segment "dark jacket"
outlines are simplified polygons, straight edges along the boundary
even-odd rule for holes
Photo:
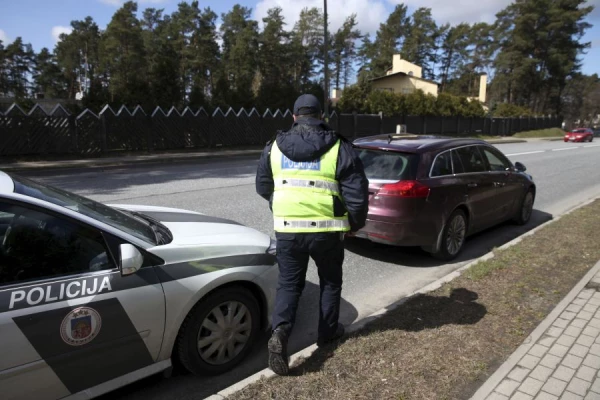
[[[334,216],[343,216],[347,210],[351,229],[353,233],[365,226],[368,209],[368,181],[365,175],[363,164],[356,154],[351,143],[331,130],[325,122],[317,119],[308,118],[294,123],[289,131],[278,131],[276,141],[279,148],[285,156],[294,161],[312,161],[321,157],[335,144],[337,140],[341,139],[337,162],[336,179],[339,183],[343,204],[338,198],[334,198]],[[256,192],[271,203],[274,190],[274,183],[270,160],[272,142],[269,142],[263,151],[258,166],[256,178]]]

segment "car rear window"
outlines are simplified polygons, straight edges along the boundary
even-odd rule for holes
[[[419,158],[418,154],[395,152],[367,149],[357,149],[358,154],[364,166],[366,175],[369,180],[391,180],[395,181],[402,180],[410,180],[415,179],[417,166]]]
[[[586,130],[584,129],[577,129],[572,132],[574,133],[586,133]]]

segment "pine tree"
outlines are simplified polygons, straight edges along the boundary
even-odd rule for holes
[[[457,71],[461,71],[467,61],[468,54],[467,50],[470,32],[470,25],[463,23],[453,27],[447,25],[441,28],[445,32],[443,35],[443,41],[441,46],[440,69],[440,73],[441,83],[440,92],[447,91],[448,81],[456,77]]]
[[[66,96],[67,92],[67,82],[62,72],[56,62],[56,58],[47,48],[43,48],[35,59],[35,65],[33,69],[34,90],[36,94],[43,94],[45,98],[62,98]]]
[[[8,65],[8,61],[6,57],[6,53],[4,45],[2,40],[0,40],[0,95],[7,96],[8,94],[8,76],[9,70]]]
[[[324,47],[324,17],[322,11],[316,8],[306,8],[301,11],[299,18],[294,27],[291,33],[290,50],[293,66],[293,78],[296,90],[304,92],[312,85],[313,80],[323,73]]]
[[[352,72],[352,66],[357,57],[356,41],[361,38],[361,32],[356,27],[357,23],[356,14],[353,14],[346,19],[344,23],[333,36],[332,54],[334,78],[334,87],[340,89],[343,84],[344,88],[348,83]]]
[[[147,81],[151,98],[155,106],[161,106],[166,108],[172,106],[180,106],[184,104],[182,82],[179,75],[181,61],[172,40],[170,38],[171,17],[167,16],[163,17],[163,10],[157,10],[153,8],[149,8],[144,11],[141,23],[143,31],[143,35],[147,66],[148,70]]]
[[[90,16],[81,21],[71,21],[72,30],[70,34],[62,34],[54,50],[59,68],[61,69],[67,82],[67,98],[74,99],[78,92],[87,92],[86,96],[93,98],[97,97],[102,98],[101,94],[103,83],[107,85],[107,81],[102,81],[99,69],[99,55],[100,31],[98,26]]]
[[[385,23],[380,24],[379,30],[377,32],[376,37],[370,48],[364,48],[365,45],[370,45],[370,42],[363,42],[362,54],[368,56],[368,68],[372,77],[385,75],[386,71],[392,66],[393,55],[398,53],[398,49],[402,46],[410,29],[410,19],[407,15],[407,6],[403,4],[398,4],[388,18]]]
[[[31,44],[25,44],[21,37],[17,37],[12,43],[7,46],[4,52],[7,68],[7,80],[6,84],[8,93],[17,98],[27,98],[31,92],[31,88],[30,76],[33,71],[35,53],[33,52]]]
[[[402,58],[407,60],[422,67],[423,71],[423,77],[431,80],[435,79],[435,73],[434,69],[437,62],[437,42],[440,35],[440,31],[431,14],[431,9],[427,8],[419,8],[414,13],[411,18],[409,25],[409,31],[403,44],[401,52]]]
[[[293,65],[292,54],[289,53],[290,33],[284,29],[285,23],[281,8],[277,7],[268,10],[267,15],[263,20],[264,25],[264,29],[260,36],[260,45],[258,55],[261,83],[257,102],[260,107],[265,108],[269,107],[287,109],[299,93],[294,89],[293,78],[290,74]]]
[[[586,0],[522,0],[511,5],[497,15],[496,34],[501,46],[494,63],[496,74],[493,85],[496,101],[504,101],[531,108],[537,113],[560,113],[562,93],[566,85],[566,78],[581,69],[578,57],[590,44],[579,42],[590,25],[583,20],[594,8],[585,6]]]
[[[221,16],[222,22],[220,29],[222,42],[221,71],[214,94],[216,104],[231,106],[235,108],[243,107],[248,108],[255,106],[255,97],[258,93],[262,77],[258,73],[258,44],[259,38],[258,23],[250,19],[251,9],[236,4],[231,11]],[[252,91],[254,86],[257,91]]]
[[[121,103],[132,106],[147,103],[149,96],[147,82],[148,71],[141,24],[136,16],[137,10],[137,4],[129,0],[114,14],[102,38],[101,45],[101,64],[107,75],[110,83],[109,88],[112,102]]]

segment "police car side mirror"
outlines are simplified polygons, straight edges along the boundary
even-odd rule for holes
[[[130,244],[120,244],[120,260],[122,275],[125,276],[130,275],[136,273],[140,269],[143,264],[144,259],[142,255],[137,248]]]

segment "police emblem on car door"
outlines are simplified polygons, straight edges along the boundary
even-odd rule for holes
[[[64,319],[61,325],[61,337],[65,343],[75,346],[79,346],[90,342],[96,337],[102,326],[102,320],[100,314],[94,309],[87,307],[80,307],[70,312]]]
[[[142,268],[125,275],[121,272],[119,248],[133,248],[123,240],[106,234],[88,225],[61,215],[27,205],[0,200],[0,330],[2,337],[0,344],[0,384],[3,399],[55,399],[90,388],[152,364],[159,353],[164,327],[164,293],[153,268]]]

